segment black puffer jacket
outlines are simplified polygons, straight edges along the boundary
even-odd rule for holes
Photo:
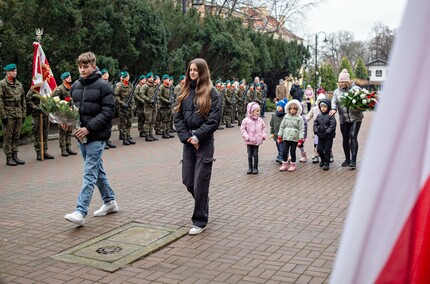
[[[313,125],[315,135],[316,135],[320,138],[334,138],[336,133],[335,134],[336,128],[336,120],[334,115],[332,116],[329,115],[329,111],[331,110],[331,104],[330,100],[326,99],[322,99],[318,104],[318,106],[321,112],[316,118],[314,122],[314,127]],[[321,103],[325,103],[328,106],[326,112],[323,113],[321,110]]]
[[[186,99],[182,101],[182,107],[180,112],[174,113],[174,123],[179,138],[182,143],[187,143],[188,138],[192,137],[194,131],[194,135],[201,141],[207,140],[212,137],[213,133],[217,130],[221,120],[221,116],[222,102],[220,96],[214,87],[211,91],[211,107],[207,119],[201,116],[196,113],[197,110],[194,104],[195,90],[191,83],[190,94]]]
[[[79,108],[81,127],[86,127],[90,133],[87,136],[88,142],[95,141],[105,141],[109,139],[111,134],[112,119],[114,118],[115,110],[115,103],[112,86],[105,81],[101,79],[101,75],[98,69],[86,79],[81,77],[71,86],[71,94],[75,105]]]

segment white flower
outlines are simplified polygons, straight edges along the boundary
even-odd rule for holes
[[[363,104],[367,104],[368,103],[367,99],[363,99],[362,102]]]
[[[48,99],[49,97],[49,95],[48,94],[44,94],[43,97],[44,99]]]
[[[369,91],[366,89],[364,88],[362,89],[364,93],[369,94]]]
[[[62,104],[67,104],[68,102],[64,100],[60,100],[59,103]]]
[[[366,95],[362,93],[360,96],[360,98],[364,99],[366,96]]]
[[[352,103],[355,104],[356,102],[355,98],[354,100],[353,98]]]
[[[60,98],[57,96],[56,95],[53,99],[55,103],[59,103],[60,102]]]

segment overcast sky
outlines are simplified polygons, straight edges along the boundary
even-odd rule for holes
[[[316,9],[309,13],[302,31],[301,28],[293,31],[298,35],[306,40],[307,38],[306,33],[310,34],[313,41],[315,33],[323,31],[327,34],[344,30],[351,31],[354,35],[356,40],[367,40],[374,24],[379,21],[393,29],[400,27],[403,16],[408,0],[327,0]]]

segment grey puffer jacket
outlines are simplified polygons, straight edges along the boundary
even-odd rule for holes
[[[338,110],[337,111],[339,115],[339,122],[340,124],[347,123],[351,123],[356,121],[360,121],[362,120],[364,116],[362,111],[348,109],[348,108],[342,106],[340,102],[340,98],[349,91],[349,88],[345,89],[342,89],[338,88],[334,91],[331,103],[331,109],[336,110]]]

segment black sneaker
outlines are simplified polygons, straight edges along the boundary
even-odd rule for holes
[[[324,164],[323,169],[324,170],[326,171],[329,170],[329,164]]]
[[[349,166],[350,162],[351,161],[346,159],[341,165],[342,167],[346,167]]]

